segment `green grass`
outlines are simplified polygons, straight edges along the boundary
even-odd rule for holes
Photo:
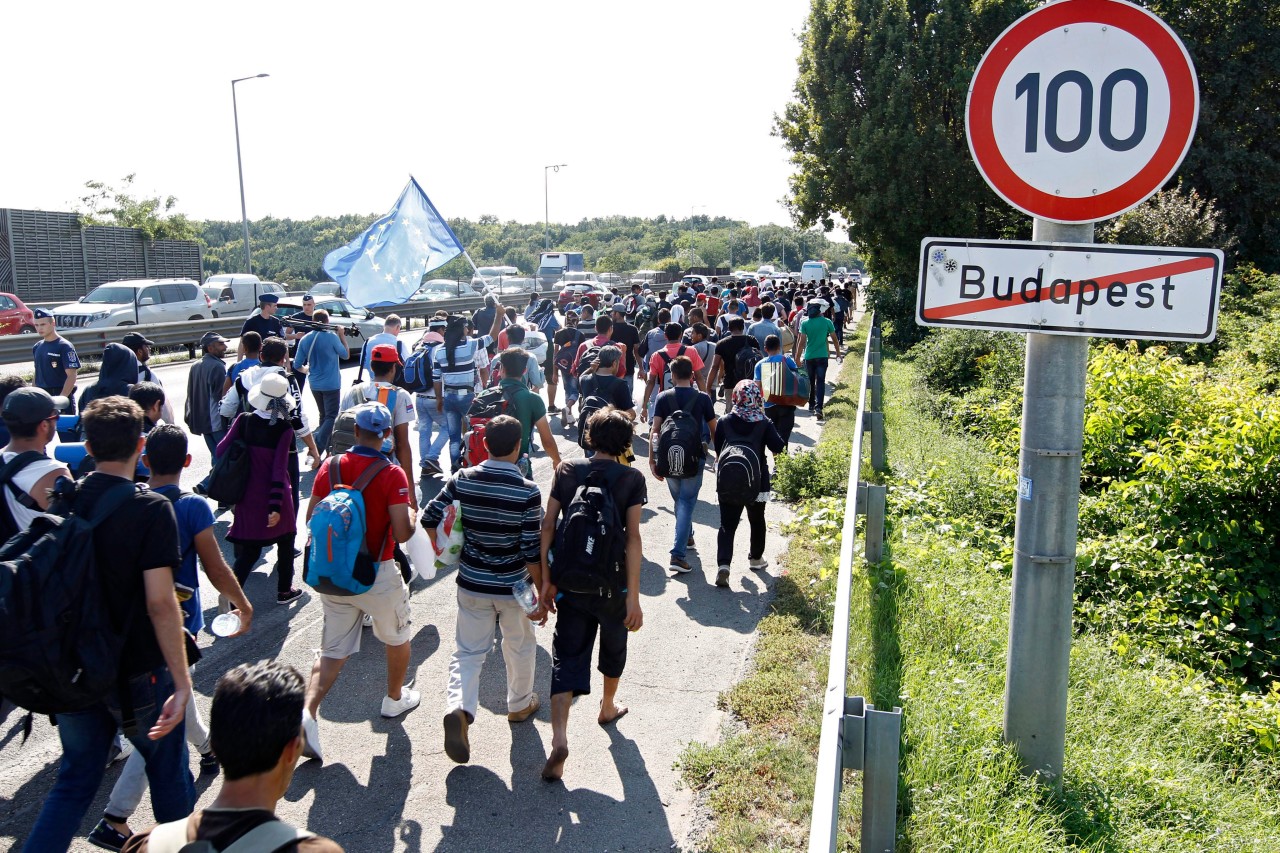
[[[887,560],[878,566],[854,566],[848,693],[866,696],[879,707],[904,707],[898,851],[1280,851],[1280,760],[1263,752],[1246,761],[1223,750],[1224,730],[1205,678],[1156,656],[1118,656],[1111,636],[1078,633],[1072,655],[1065,771],[1061,793],[1039,785],[1020,773],[1015,754],[1001,739],[1015,473],[1004,469],[974,441],[948,431],[921,407],[913,365],[886,356],[884,381],[890,491]],[[752,672],[720,700],[738,724],[715,745],[692,744],[680,761],[684,781],[700,794],[714,821],[696,849],[715,851],[800,850],[807,844],[822,684],[825,678],[836,550],[819,501],[799,513],[809,535],[792,536],[771,614],[761,623]],[[818,453],[838,453],[853,435],[851,392],[843,411],[833,402]],[[842,801],[840,849],[857,849],[859,774],[848,772]],[[843,368],[841,382],[857,382],[856,359]]]

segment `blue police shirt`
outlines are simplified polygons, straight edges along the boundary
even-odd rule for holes
[[[52,342],[43,340],[33,346],[33,358],[35,366],[34,385],[56,395],[61,394],[67,379],[66,370],[81,368],[78,356],[72,344],[59,335]]]

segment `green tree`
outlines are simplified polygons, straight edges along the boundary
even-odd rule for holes
[[[122,185],[118,188],[99,181],[87,181],[84,186],[90,191],[80,199],[79,217],[83,225],[115,226],[139,229],[148,240],[196,240],[199,236],[199,226],[184,215],[173,211],[177,204],[175,196],[138,198],[132,194],[135,174],[131,173],[120,180]]]
[[[848,223],[849,237],[863,248],[873,275],[871,301],[889,322],[889,333],[908,340],[919,336],[913,317],[920,239],[929,234],[955,234],[979,237],[1025,236],[1029,229],[1025,218],[1015,214],[985,185],[969,157],[964,126],[967,86],[983,51],[1005,27],[1035,4],[1027,0],[815,0],[801,38],[802,48],[794,99],[776,120],[776,131],[791,150],[795,168],[789,202],[795,220],[804,227],[819,224],[830,232],[836,215]]]
[[[1202,198],[1195,189],[1185,190],[1180,180],[1175,186],[1158,193],[1141,205],[1111,220],[1097,232],[1097,241],[1130,245],[1232,249],[1236,242],[1234,237],[1229,236],[1223,223],[1223,213],[1212,200]]]

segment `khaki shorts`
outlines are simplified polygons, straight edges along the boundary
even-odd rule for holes
[[[371,615],[374,637],[390,646],[400,645],[411,640],[411,625],[408,588],[394,559],[379,563],[375,583],[370,590],[362,594],[347,596],[320,594],[323,616],[321,657],[333,659],[346,659],[360,650],[362,621],[364,613]]]

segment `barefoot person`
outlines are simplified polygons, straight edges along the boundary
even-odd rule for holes
[[[567,729],[569,710],[575,697],[591,693],[590,663],[598,632],[600,641],[598,668],[604,678],[598,721],[602,726],[614,723],[629,711],[614,700],[626,661],[628,632],[638,630],[644,624],[639,595],[642,543],[640,529],[641,509],[647,498],[644,474],[622,462],[632,440],[633,422],[621,412],[609,407],[592,415],[587,424],[588,440],[596,452],[593,458],[568,460],[556,468],[542,527],[542,561],[550,570],[544,578],[541,602],[557,616],[553,645],[553,665],[551,685],[552,749],[541,775],[548,781],[560,780],[568,754]],[[607,541],[589,562],[581,559],[586,552],[572,531],[592,526],[576,524],[584,500],[606,496],[593,532],[604,523]],[[596,584],[604,594],[582,591]]]

